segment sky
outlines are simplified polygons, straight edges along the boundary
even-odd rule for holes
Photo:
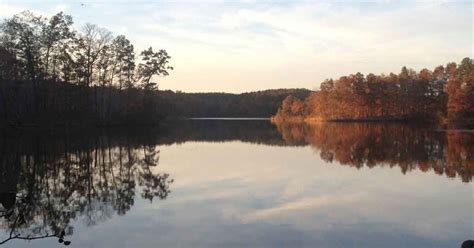
[[[110,30],[116,35],[124,34],[135,44],[136,53],[150,46],[156,49],[165,49],[172,57],[171,64],[175,69],[166,77],[154,78],[161,89],[180,90],[186,92],[230,92],[235,93],[277,88],[303,88],[316,89],[325,78],[334,78],[358,72],[365,74],[399,72],[402,65],[418,70],[452,62],[459,62],[465,57],[474,57],[473,38],[474,9],[472,1],[256,1],[252,0],[238,1],[209,0],[205,1],[111,1],[107,0],[93,1],[48,1],[0,0],[0,18],[7,18],[26,9],[45,16],[50,16],[60,11],[73,16],[75,29],[79,29],[86,23],[93,23]]]

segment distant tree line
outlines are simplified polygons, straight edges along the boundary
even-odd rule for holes
[[[77,121],[107,124],[108,123],[154,123],[160,119],[159,102],[156,97],[156,84],[152,80],[152,76],[166,76],[173,68],[168,65],[170,57],[165,50],[154,51],[152,47],[143,51],[136,56],[133,44],[123,35],[114,37],[110,31],[92,24],[86,24],[78,31],[72,28],[73,21],[71,16],[60,13],[48,18],[25,11],[3,21],[0,26],[0,123],[22,124],[29,123],[41,123]]]
[[[225,93],[187,93],[167,91],[159,91],[160,100],[168,105],[165,109],[167,116],[186,117],[270,117],[275,114],[284,99],[289,95],[293,95],[302,98],[308,97],[311,91],[306,89],[275,89],[237,94]]]
[[[445,66],[438,66],[432,71],[424,68],[419,72],[403,67],[398,75],[393,73],[386,75],[375,75],[371,73],[365,76],[359,72],[348,76],[343,76],[336,80],[328,79],[321,83],[320,90],[313,93],[305,99],[290,96],[285,99],[274,118],[277,121],[344,120],[419,120],[461,122],[473,122],[474,118],[474,63],[472,59],[464,58],[459,65],[455,63],[449,63]]]

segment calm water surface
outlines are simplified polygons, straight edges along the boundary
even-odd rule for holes
[[[58,134],[10,133],[3,135],[0,141],[0,239],[5,241],[2,247],[62,247],[68,240],[70,247],[395,247],[459,247],[464,240],[474,239],[474,193],[472,182],[474,171],[474,132],[448,131],[397,124],[352,124],[284,125],[274,126],[267,120],[236,121],[204,120],[190,120],[171,124],[159,129],[139,130],[78,131]]]

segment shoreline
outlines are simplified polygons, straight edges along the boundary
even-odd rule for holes
[[[271,118],[271,122],[275,124],[280,124],[284,123],[291,124],[310,124],[333,123],[393,123],[416,124],[425,124],[438,125],[447,129],[457,129],[474,130],[474,119],[449,120],[445,119],[436,121],[436,120],[411,119],[409,118],[375,118],[353,119],[328,119],[309,117],[311,118],[299,117],[282,118],[274,116]]]

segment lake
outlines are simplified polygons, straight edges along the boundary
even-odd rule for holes
[[[347,247],[417,247],[460,247],[462,242],[474,238],[474,193],[472,182],[474,171],[474,132],[467,130],[444,130],[433,127],[369,123],[331,123],[311,125],[289,124],[276,126],[264,119],[240,120],[224,120],[209,119],[181,121],[154,128],[61,131],[49,132],[9,132],[3,134],[0,143],[0,237],[3,247],[62,247],[65,243],[71,247]]]

